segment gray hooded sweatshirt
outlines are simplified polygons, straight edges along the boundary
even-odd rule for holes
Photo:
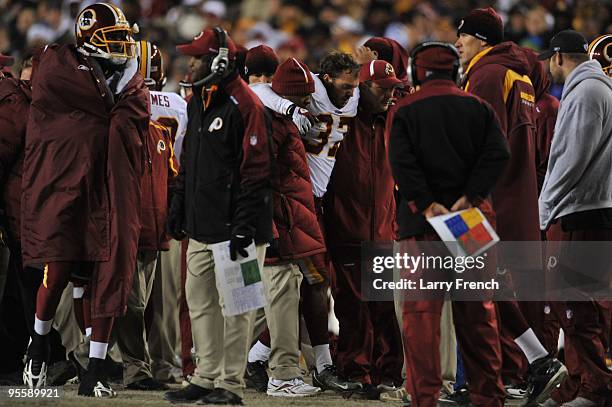
[[[577,66],[566,79],[554,132],[546,175],[539,199],[540,228],[545,231],[554,219],[573,213],[595,209],[612,208],[612,79],[606,76],[598,62],[591,60]]]

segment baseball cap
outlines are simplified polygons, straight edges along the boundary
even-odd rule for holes
[[[396,77],[394,70],[391,64],[382,60],[374,60],[369,63],[363,64],[360,69],[359,74],[359,82],[365,82],[370,81],[384,88],[401,87],[403,86],[403,82]]]
[[[0,53],[0,67],[10,66],[13,65],[14,61],[14,58],[11,56]]]
[[[556,53],[582,53],[587,54],[588,48],[588,43],[584,36],[578,32],[573,30],[564,30],[555,35],[551,40],[548,49],[538,55],[538,60],[544,60],[550,58]]]
[[[187,44],[179,45],[176,47],[179,52],[185,55],[199,57],[209,54],[218,54],[219,44],[217,36],[213,30],[209,29],[202,32],[195,36],[191,43]],[[227,46],[230,59],[235,59],[237,48],[229,36],[227,36]]]

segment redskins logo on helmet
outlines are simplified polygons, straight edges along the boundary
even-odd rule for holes
[[[122,10],[112,4],[104,3],[96,3],[84,8],[79,14],[76,19],[75,26],[75,33],[77,45],[82,52],[88,55],[100,58],[108,59],[112,61],[125,62],[126,59],[135,57],[135,42],[132,37],[133,33],[137,32],[136,26],[131,28]]]
[[[599,37],[592,41],[588,48],[588,52],[590,59],[598,61],[602,66],[604,71],[608,76],[612,77],[612,34],[607,34]]]
[[[145,84],[157,91],[161,91],[166,82],[163,66],[163,57],[160,49],[156,45],[146,41],[139,41],[137,44],[137,54],[139,65],[139,69],[144,79]]]

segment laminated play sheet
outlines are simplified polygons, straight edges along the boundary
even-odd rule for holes
[[[429,218],[428,221],[438,234],[441,240],[445,242],[449,250],[454,256],[473,257],[477,256],[496,244],[500,239],[490,224],[478,208],[471,208],[466,210],[461,211]]]
[[[224,305],[223,314],[226,316],[233,316],[263,307],[266,303],[263,284],[261,277],[261,271],[257,261],[255,244],[253,243],[246,248],[249,257],[243,258],[239,256],[237,261],[231,261],[229,250],[229,241],[226,241],[211,245],[215,266],[215,274],[218,286],[223,295]]]

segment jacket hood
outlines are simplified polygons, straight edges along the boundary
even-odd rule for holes
[[[530,65],[523,49],[514,43],[509,41],[494,46],[468,69],[468,78],[470,73],[484,66],[491,64],[496,64],[501,65],[508,69],[510,69],[521,75],[529,75]]]
[[[409,56],[407,51],[395,40],[383,37],[371,37],[364,45],[377,52],[378,54],[378,59],[384,60],[393,66],[397,78],[406,84],[408,83],[408,79],[407,72]]]
[[[540,100],[549,90],[551,81],[549,76],[542,62],[537,59],[537,53],[531,49],[523,48],[526,57],[528,61],[530,71],[528,75],[532,82],[535,91],[536,101]]]
[[[583,81],[587,79],[594,79],[600,81],[612,91],[612,79],[605,75],[598,61],[594,60],[590,60],[582,63],[574,69],[567,78],[565,82],[561,100],[562,101],[566,98],[569,93],[571,93],[574,88]]]

